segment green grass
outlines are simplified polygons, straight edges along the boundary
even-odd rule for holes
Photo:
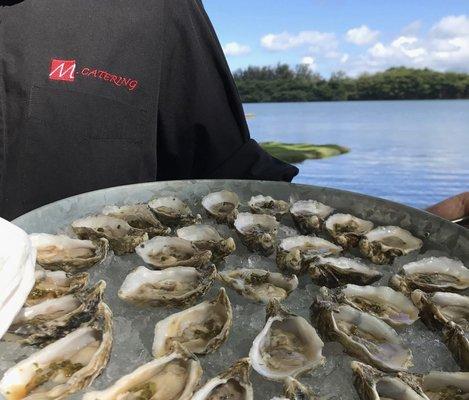
[[[294,144],[277,142],[264,142],[260,144],[264,150],[265,150],[273,156],[288,163],[300,163],[308,159],[320,159],[348,153],[351,149],[338,145],[330,144],[320,145],[316,145],[301,143]]]

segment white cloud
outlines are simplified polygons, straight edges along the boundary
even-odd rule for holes
[[[405,35],[416,35],[420,30],[422,26],[422,24],[421,20],[415,20],[410,23],[402,29],[402,34]]]
[[[346,63],[349,59],[349,54],[345,53],[344,53],[341,58],[340,61],[342,64]]]
[[[223,48],[223,50],[226,56],[240,56],[248,54],[251,52],[251,48],[249,46],[240,44],[240,43],[235,42],[231,42],[226,44]]]
[[[430,32],[432,36],[440,38],[451,38],[465,36],[469,36],[469,17],[465,15],[461,15],[459,16],[448,16],[443,18],[436,24],[432,28]]]
[[[312,70],[316,70],[317,67],[316,62],[314,58],[310,56],[306,56],[302,58],[301,63],[301,64],[306,65]]]
[[[367,25],[362,25],[359,27],[353,28],[347,31],[345,37],[347,41],[357,45],[365,45],[374,42],[378,39],[380,33],[378,31],[370,29]]]
[[[302,31],[295,35],[288,32],[284,32],[277,34],[269,33],[261,38],[261,45],[265,48],[271,51],[283,51],[304,46],[310,46],[309,50],[312,52],[317,52],[326,49],[334,49],[337,45],[337,39],[333,33],[314,31]]]

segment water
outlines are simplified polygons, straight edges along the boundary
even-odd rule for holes
[[[352,150],[349,154],[322,160],[308,160],[298,165],[300,172],[293,182],[340,188],[380,197],[421,208],[426,207],[447,197],[469,190],[469,100],[443,101],[376,101],[342,102],[245,104],[245,112],[255,114],[255,118],[248,121],[252,136],[259,141],[306,142],[316,144],[332,143],[347,146]]]

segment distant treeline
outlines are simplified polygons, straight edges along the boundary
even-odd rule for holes
[[[356,78],[349,77],[343,72],[333,73],[329,79],[325,79],[320,75],[311,71],[306,65],[300,65],[293,69],[287,65],[281,64],[274,67],[250,67],[235,72],[234,76],[243,102],[292,102],[315,101],[358,100],[397,100],[420,99],[458,99],[469,98],[469,74],[449,72],[442,73],[428,69],[412,69],[403,67],[391,68],[383,72],[372,74],[364,74]]]

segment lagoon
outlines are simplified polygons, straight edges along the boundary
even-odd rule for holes
[[[420,100],[416,101],[376,101],[244,104],[245,112],[255,114],[248,121],[252,137],[259,141],[304,142],[318,144],[338,144],[351,148],[350,154],[319,160],[307,160],[298,165],[300,172],[293,182],[338,188],[367,194],[392,200],[412,206],[422,208],[455,194],[469,190],[469,100]]]

